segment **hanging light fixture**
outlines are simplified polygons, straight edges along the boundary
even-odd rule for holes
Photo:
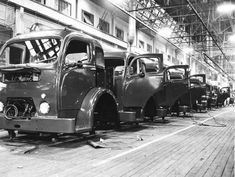
[[[173,31],[171,28],[167,27],[164,27],[158,30],[159,35],[164,36],[162,37],[169,38],[170,37]]]
[[[228,37],[228,39],[231,43],[235,43],[235,34],[231,35]]]
[[[183,49],[184,53],[189,54],[193,52],[195,50],[191,47],[184,47]]]
[[[221,14],[230,14],[234,12],[235,12],[235,4],[230,2],[225,2],[217,6],[217,12],[219,12]]]

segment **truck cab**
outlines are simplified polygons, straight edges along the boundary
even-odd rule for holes
[[[197,111],[200,110],[198,111],[206,110],[207,105],[206,88],[206,75],[204,74],[196,74],[191,76],[190,77],[190,94],[191,104],[191,108]]]
[[[218,90],[219,90],[218,86],[215,86],[210,84],[206,84],[206,93],[208,102],[207,104],[207,108],[210,109],[215,108],[217,106],[218,94]]]
[[[161,111],[157,111],[163,108],[167,109],[174,104],[175,100],[182,94],[186,92],[188,87],[188,65],[182,65],[172,66],[165,68],[163,66],[163,54],[149,54],[137,55],[122,51],[123,52],[105,52],[104,56],[105,60],[106,73],[110,73],[114,77],[108,82],[109,88],[113,91],[116,96],[118,100],[118,108],[120,116],[120,121],[143,121],[146,117],[153,119],[154,116],[163,116]],[[176,78],[174,71],[179,71],[178,76],[181,78]]]
[[[175,109],[177,110],[179,109],[181,105],[179,102],[179,101],[182,96],[183,95],[188,92],[189,86],[189,66],[187,65],[174,65],[166,68],[165,67],[164,74],[164,79],[163,88],[159,94],[158,92],[158,97],[157,97],[159,101],[158,101],[160,106],[168,110],[170,113],[175,111]]]
[[[230,97],[230,87],[223,87],[219,89],[217,102],[217,106],[220,107],[224,105],[225,100],[229,97]]]
[[[119,52],[105,52],[104,56],[105,60],[106,73],[114,77],[109,77],[108,82],[108,87],[113,91],[117,98],[118,102],[118,108],[120,116],[120,120],[123,122],[130,122],[143,121],[145,116],[148,114],[154,116],[156,111],[155,108],[156,105],[154,103],[151,108],[147,106],[150,102],[153,103],[153,98],[154,94],[162,81],[163,77],[163,59],[161,54],[148,54],[138,55],[126,52],[127,51],[121,51]]]
[[[95,128],[97,123],[104,122],[108,122],[115,123],[119,122],[117,111],[117,103],[114,95],[111,90],[105,88],[105,67],[104,63],[103,50],[98,41],[82,33],[66,29],[54,30],[34,32],[17,36],[7,41],[1,49],[0,54],[0,128],[8,130],[10,132],[14,132],[14,130],[25,131],[67,133],[85,132],[88,131],[92,132]]]
[[[164,73],[164,85],[163,83],[165,94],[165,99],[163,99],[160,103],[161,106],[170,107],[184,94],[188,91],[189,85],[189,66],[187,65],[175,65],[165,68]]]
[[[190,84],[190,86],[188,92],[181,96],[177,103],[181,106],[185,106],[189,108],[187,110],[183,110],[177,109],[178,112],[177,113],[179,116],[179,111],[188,111],[192,109],[196,110],[205,110],[207,106],[206,91],[206,78],[205,74],[197,74],[189,76]]]

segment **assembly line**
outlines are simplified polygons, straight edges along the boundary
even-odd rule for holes
[[[112,177],[234,177],[234,170],[235,76],[235,5],[233,0],[118,0],[114,1],[106,0],[0,0],[0,7],[0,177]]]

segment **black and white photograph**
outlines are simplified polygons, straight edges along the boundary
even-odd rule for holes
[[[0,177],[234,177],[235,109],[235,0],[0,0]]]

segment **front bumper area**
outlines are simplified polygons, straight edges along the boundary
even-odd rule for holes
[[[30,119],[13,119],[9,120],[5,118],[3,114],[0,114],[0,129],[13,130],[30,131],[35,132],[39,132],[58,133],[75,133],[75,118],[65,118],[49,117],[43,118],[45,117],[34,117]]]

